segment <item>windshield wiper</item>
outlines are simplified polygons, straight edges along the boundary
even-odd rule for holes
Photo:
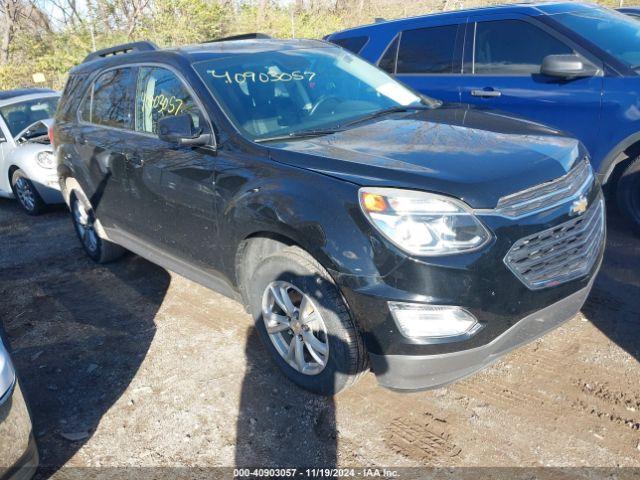
[[[382,116],[395,113],[400,113],[415,110],[431,110],[441,105],[441,102],[432,102],[432,104],[425,104],[401,106],[401,105],[379,110],[362,116],[356,119],[343,124],[338,124],[335,128],[313,129],[305,129],[291,132],[286,134],[269,137],[259,138],[253,141],[258,143],[299,138],[322,136],[328,135],[343,131],[348,127],[369,120]]]
[[[432,110],[434,107],[422,104],[420,105],[397,106],[384,109],[370,113],[351,121],[340,126],[343,127],[347,127],[379,117],[395,113],[400,113],[409,111],[414,110]]]
[[[254,141],[258,143],[281,140],[286,140],[298,138],[312,137],[319,136],[323,136],[333,134],[342,131],[342,128],[333,128],[331,129],[307,129],[290,132],[291,133],[276,136],[259,138]]]

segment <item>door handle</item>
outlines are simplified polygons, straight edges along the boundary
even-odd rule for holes
[[[475,89],[471,91],[471,95],[475,97],[492,98],[500,97],[502,93],[500,91],[496,90],[483,90]]]

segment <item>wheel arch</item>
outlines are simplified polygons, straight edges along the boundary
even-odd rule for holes
[[[243,302],[247,307],[248,303],[247,291],[245,290],[246,282],[249,276],[263,259],[284,249],[291,246],[296,246],[306,251],[308,251],[291,237],[281,233],[265,230],[261,230],[247,235],[238,245],[236,250],[234,262],[235,270],[235,276],[234,280],[237,287],[240,292]]]
[[[13,164],[8,168],[8,179],[10,187],[12,187],[11,182],[12,184],[12,178],[15,171],[20,169],[19,165]]]
[[[629,162],[640,155],[640,132],[636,132],[626,138],[616,145],[616,147],[609,152],[601,164],[598,170],[598,176],[600,181],[603,185],[612,183],[615,184],[615,182]]]

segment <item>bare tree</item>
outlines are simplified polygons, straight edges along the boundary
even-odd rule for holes
[[[11,43],[15,35],[18,26],[21,10],[21,5],[19,0],[0,0],[0,13],[3,18],[1,29],[2,29],[2,35],[0,41],[0,63],[6,64],[8,62]]]

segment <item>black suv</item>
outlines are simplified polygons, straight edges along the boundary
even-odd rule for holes
[[[587,296],[602,257],[605,234],[604,204],[582,144],[542,125],[465,107],[450,105],[419,95],[348,51],[322,41],[269,39],[258,36],[162,50],[145,41],[96,52],[72,70],[56,116],[54,135],[61,186],[84,250],[98,263],[114,260],[126,249],[244,303],[254,318],[267,349],[287,377],[308,390],[330,395],[351,384],[370,367],[384,386],[404,390],[434,388],[473,373],[508,351],[539,336],[576,314]]]

